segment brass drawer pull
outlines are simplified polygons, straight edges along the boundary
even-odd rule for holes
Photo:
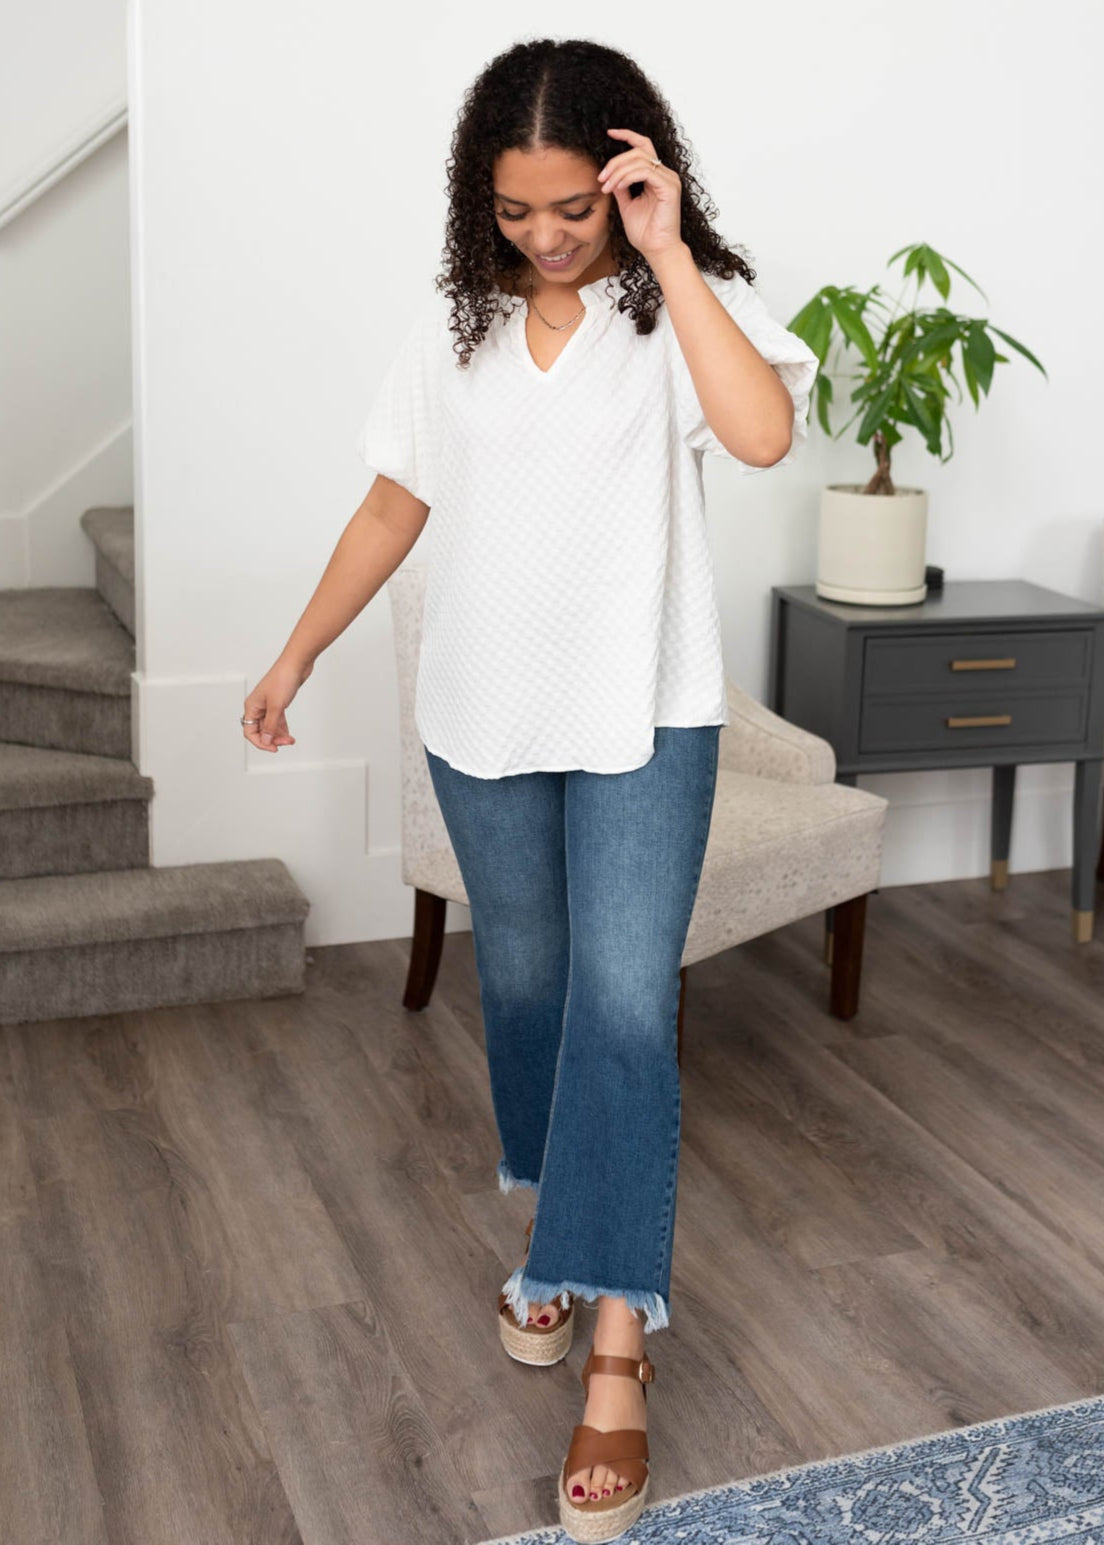
[[[991,715],[948,717],[946,721],[947,727],[953,728],[1010,725],[1013,717],[1009,714]]]
[[[963,670],[976,670],[1009,669],[1015,668],[1016,662],[1014,656],[1009,658],[952,660],[951,669],[956,671]]]

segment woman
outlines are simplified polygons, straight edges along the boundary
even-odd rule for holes
[[[582,1374],[587,1402],[560,1474],[560,1521],[573,1540],[611,1541],[639,1517],[648,1493],[645,1387],[654,1375],[644,1336],[667,1324],[680,1125],[676,1032],[680,964],[712,816],[720,727],[727,719],[719,621],[702,504],[701,453],[729,455],[747,472],[786,462],[805,430],[816,356],[767,315],[747,263],[718,237],[674,118],[660,93],[625,54],[586,40],[521,42],[493,60],[467,93],[453,140],[445,270],[384,376],[359,439],[360,454],[377,475],[278,662],[245,701],[246,737],[264,750],[292,743],[284,711],[317,658],[401,564],[434,509],[415,713],[433,784],[469,897],[504,1191],[525,1185],[538,1195],[526,1256],[499,1293],[500,1338],[511,1356],[539,1367],[560,1360],[571,1345],[576,1297],[598,1305],[592,1346]]]

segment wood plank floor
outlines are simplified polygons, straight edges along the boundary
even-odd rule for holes
[[[421,1015],[400,1008],[407,939],[313,950],[305,996],[7,1027],[0,1040],[0,1507],[5,1545],[458,1545],[555,1521],[555,1477],[583,1399],[578,1374],[594,1319],[586,1308],[568,1362],[544,1371],[514,1365],[498,1346],[493,1298],[522,1253],[531,1193],[500,1195],[471,934],[449,934],[435,999]],[[846,1024],[829,1016],[820,919],[812,917],[689,970],[683,1069],[684,1114],[670,1327],[648,1341],[659,1375],[648,1404],[656,1497],[1104,1392],[1104,917],[1089,945],[1071,943],[1066,871],[1020,875],[999,895],[983,879],[885,889],[870,899],[860,1013]]]

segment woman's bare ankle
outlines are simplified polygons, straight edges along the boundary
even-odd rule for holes
[[[598,1318],[594,1338],[595,1350],[612,1355],[638,1356],[644,1353],[644,1340],[643,1321],[638,1312],[630,1309],[625,1299],[604,1295],[598,1295]]]

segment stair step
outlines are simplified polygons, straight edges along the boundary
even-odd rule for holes
[[[153,779],[140,773],[130,761],[84,753],[0,742],[0,879],[67,874],[96,870],[112,870],[148,865],[148,804],[154,793]]]
[[[2,681],[129,698],[135,659],[135,643],[93,587],[57,587],[0,589],[0,677]]]
[[[135,636],[135,565],[134,512],[132,506],[90,508],[80,516],[80,524],[93,543],[96,562],[95,573],[96,589],[131,636]]]
[[[80,523],[95,547],[133,588],[135,580],[134,540],[134,512],[132,506],[92,507],[80,516]]]
[[[129,759],[131,675],[135,666],[135,642],[96,590],[90,587],[40,587],[0,590],[0,724],[6,741]]]
[[[0,811],[125,799],[147,801],[153,797],[154,783],[151,777],[141,774],[130,760],[5,742],[0,742]]]
[[[0,1024],[175,1005],[284,995],[303,991],[305,962],[303,929],[311,905],[281,859],[272,858],[66,875],[48,875],[0,881]]]

